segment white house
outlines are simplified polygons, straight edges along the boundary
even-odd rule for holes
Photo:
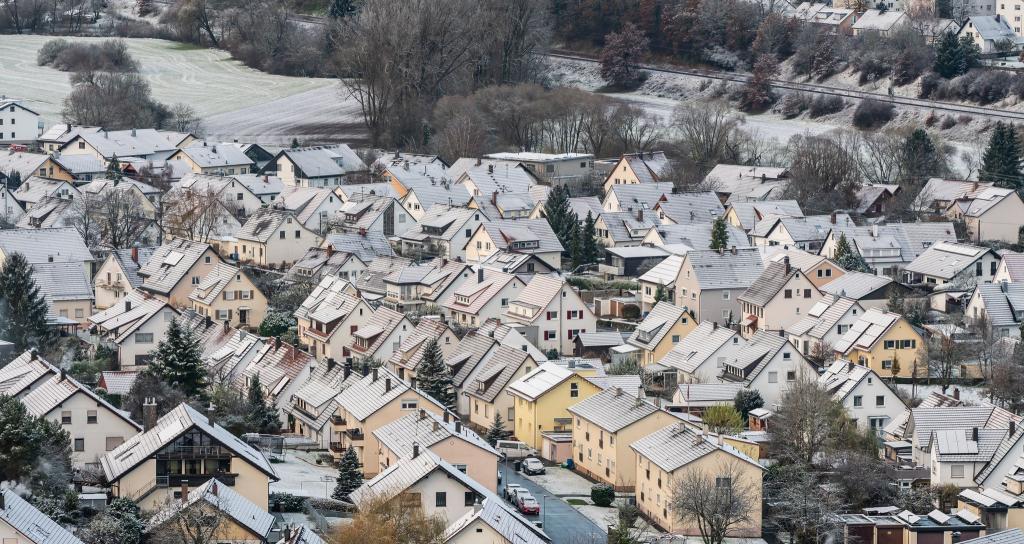
[[[10,99],[0,99],[0,144],[26,143],[35,141],[42,133],[42,121],[39,114],[25,106],[20,100]]]

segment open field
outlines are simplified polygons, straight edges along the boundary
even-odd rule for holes
[[[204,119],[208,137],[225,140],[236,139],[272,144],[283,144],[295,137],[302,141],[319,142],[360,139],[363,135],[357,105],[350,99],[344,98],[338,81],[322,78],[301,78],[271,75],[251,69],[234,60],[225,51],[188,47],[171,41],[148,39],[126,39],[130,52],[140,62],[141,72],[149,81],[155,99],[168,104],[182,102],[192,105]],[[36,51],[52,37],[35,35],[6,35],[0,42],[0,95],[27,99],[27,105],[40,113],[48,125],[60,122],[61,102],[71,88],[67,73],[36,65]],[[88,40],[96,38],[68,38],[75,40]]]

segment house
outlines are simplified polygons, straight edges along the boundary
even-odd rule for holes
[[[665,407],[671,412],[683,413],[698,416],[712,406],[734,406],[734,402],[738,394],[745,389],[742,383],[688,383],[678,385],[674,394],[671,404]]]
[[[75,228],[47,228],[43,229],[16,229],[0,230],[0,267],[5,262],[7,257],[14,253],[21,253],[33,268],[33,278],[41,293],[47,301],[49,309],[48,316],[49,323],[62,325],[85,324],[85,320],[92,311],[93,298],[91,281],[93,257]]]
[[[602,204],[604,212],[623,212],[652,211],[657,203],[667,195],[672,194],[673,186],[672,182],[645,182],[637,184],[614,184],[605,194]]]
[[[355,282],[368,267],[366,263],[357,254],[343,251],[336,251],[333,245],[328,244],[324,247],[309,248],[304,256],[293,264],[284,278],[285,282],[317,284],[325,278],[336,277],[346,281]]]
[[[983,402],[977,406],[953,405],[912,408],[902,433],[892,437],[912,443],[912,461],[918,465],[929,465],[932,447],[936,444],[933,440],[936,431],[951,430],[967,430],[973,432],[973,428],[1001,430],[1005,432],[1012,424],[1015,428],[1020,426],[1021,418],[1006,410]],[[886,433],[890,432],[898,421],[895,419],[886,429]]]
[[[369,302],[375,307],[379,306],[388,291],[383,279],[413,264],[409,258],[393,257],[379,257],[369,264],[366,270],[359,276],[354,285],[360,296]]]
[[[440,256],[450,259],[466,258],[465,249],[468,242],[482,221],[486,220],[478,210],[472,210],[468,208],[452,207],[445,204],[436,204],[429,208],[415,226],[399,236],[401,243],[401,254],[407,256],[418,254],[428,256]]]
[[[959,36],[968,38],[979,47],[982,53],[994,53],[999,51],[1003,43],[1008,42],[1013,47],[1019,47],[1024,41],[1020,35],[1019,21],[1015,22],[1016,27],[1011,27],[1008,16],[997,13],[993,15],[971,15],[958,31]]]
[[[6,365],[0,369],[0,394],[15,398],[22,398],[46,382],[52,377],[60,374],[59,370],[47,361],[41,358],[36,350],[29,350],[15,357]]]
[[[829,215],[808,216],[800,217],[785,217],[769,216],[755,224],[754,228],[749,233],[752,245],[759,246],[788,246],[811,252],[819,252],[828,235],[831,228],[835,225],[853,225],[852,219],[846,213],[834,213]]]
[[[559,268],[554,268],[536,254],[528,253],[515,253],[505,250],[499,250],[490,254],[487,258],[480,262],[477,266],[506,273],[522,276],[527,279],[535,274],[549,274],[558,272]]]
[[[285,186],[274,202],[274,207],[292,212],[302,224],[310,230],[322,234],[330,230],[331,223],[345,218],[335,215],[342,209],[344,202],[331,188],[298,187]]]
[[[525,376],[537,368],[538,362],[533,356],[525,351],[497,343],[487,354],[474,371],[470,373],[461,390],[461,394],[468,399],[469,413],[469,422],[480,430],[491,428],[495,420],[500,418],[509,430],[514,428],[516,423],[514,399],[508,392],[509,385]]]
[[[175,496],[183,483],[199,486],[214,478],[267,512],[270,481],[278,481],[276,473],[262,453],[217,424],[211,416],[201,414],[184,402],[157,420],[155,403],[148,403],[143,407],[145,431],[133,437],[101,458],[103,473],[110,485],[112,496],[130,498],[142,508],[151,510],[181,496]]]
[[[855,20],[852,27],[854,37],[865,32],[877,32],[883,36],[887,36],[903,26],[910,24],[910,18],[904,11],[889,9],[885,10],[873,9],[869,9],[859,15],[855,15]],[[889,8],[895,7],[890,4]]]
[[[469,396],[464,393],[470,377],[476,373],[482,366],[483,361],[490,355],[496,346],[500,345],[496,338],[491,337],[489,333],[478,329],[466,334],[458,343],[453,354],[444,360],[453,377],[453,386],[459,393],[457,397],[457,412],[466,420],[470,420],[471,405]]]
[[[659,301],[636,328],[628,339],[628,343],[637,347],[641,350],[641,365],[647,366],[663,359],[665,355],[698,325],[688,308],[676,306],[666,301]]]
[[[303,187],[332,187],[363,178],[369,174],[369,169],[352,149],[345,143],[331,146],[320,146],[283,149],[265,166],[263,172],[275,171],[285,185]]]
[[[330,233],[326,235],[321,247],[325,249],[332,246],[335,251],[352,253],[358,256],[362,261],[368,265],[378,257],[393,257],[395,254],[390,245],[387,238],[380,233],[373,233],[367,232],[365,235],[361,233]]]
[[[719,327],[717,322],[702,322],[684,337],[658,363],[675,370],[678,376],[678,383],[712,383],[717,382],[728,356],[742,347],[742,339],[738,333],[728,327]]]
[[[60,123],[49,126],[37,139],[40,148],[46,153],[51,154],[76,135],[82,132],[90,132],[94,133],[102,130],[102,127],[89,127]]]
[[[425,353],[427,347],[431,341],[436,341],[443,357],[447,361],[453,354],[458,345],[458,338],[452,329],[439,318],[426,316],[420,319],[410,335],[403,339],[399,347],[387,362],[387,366],[401,378],[415,385],[416,371]]]
[[[991,330],[995,337],[1020,337],[1020,325],[1024,317],[1024,308],[1021,302],[1024,295],[1024,284],[1003,281],[996,283],[977,285],[966,306],[965,317],[969,322],[978,325],[985,323]]]
[[[528,218],[541,202],[545,202],[551,187],[539,185],[528,186],[527,192],[512,192],[506,189],[502,191],[493,191],[490,195],[472,196],[467,206],[471,208],[480,210],[487,219],[494,221],[510,221]],[[498,189],[503,189],[504,185],[498,185]]]
[[[350,200],[341,204],[330,225],[332,229],[344,232],[379,232],[389,237],[402,234],[412,228],[414,224],[412,217],[396,198],[389,196],[366,196],[359,200]]]
[[[24,100],[2,98],[0,102],[0,117],[5,123],[0,123],[0,144],[26,143],[35,141],[42,133],[43,122],[40,114],[24,105]]]
[[[818,253],[834,260],[836,247],[841,237],[845,236],[849,246],[861,256],[876,275],[898,277],[901,269],[911,262],[933,244],[944,241],[957,243],[955,231],[951,222],[924,222],[920,223],[901,223],[858,227],[844,224],[833,225]]]
[[[681,519],[671,508],[671,497],[676,482],[695,471],[709,479],[714,478],[717,486],[749,490],[752,508],[747,521],[730,528],[728,535],[732,537],[761,537],[761,487],[763,468],[754,460],[734,448],[721,444],[714,437],[681,423],[659,429],[629,445],[636,455],[636,489],[637,505],[641,513],[655,525],[673,534],[696,536],[700,534],[698,528]]]
[[[767,200],[765,201],[743,201],[731,202],[726,209],[724,217],[728,223],[748,233],[758,222],[771,216],[780,217],[803,217],[804,215],[798,203],[794,200]]]
[[[683,255],[671,254],[638,278],[640,288],[641,306],[641,312],[649,312],[662,296],[667,301],[676,301],[675,283],[683,262]]]
[[[223,262],[210,245],[181,239],[173,239],[155,249],[152,255],[139,269],[137,274],[143,280],[140,289],[178,308],[192,306],[189,297],[202,279],[217,265]]]
[[[732,204],[738,202],[751,202],[773,200],[778,199],[785,190],[789,182],[789,173],[786,168],[774,167],[751,166],[728,164],[718,164],[705,176],[703,185],[714,191],[722,201]]]
[[[243,183],[239,176],[216,175],[194,173],[184,176],[167,194],[166,201],[170,202],[175,199],[190,201],[195,199],[195,195],[202,197],[216,196],[228,212],[242,222],[266,205],[262,197],[253,190],[250,183]]]
[[[137,378],[139,373],[135,371],[101,371],[99,381],[97,382],[96,389],[102,389],[109,395],[123,397],[129,394]]]
[[[34,153],[8,150],[4,153],[0,153],[0,172],[3,172],[2,179],[6,181],[12,173],[18,173],[22,182],[34,176],[50,179],[71,182],[76,179],[73,173],[68,170],[50,155],[43,153]],[[9,182],[12,186],[17,184]]]
[[[740,315],[740,305],[737,298],[757,280],[764,270],[762,258],[757,248],[733,248],[728,251],[707,250],[689,251],[684,257],[675,282],[675,302],[676,306],[689,308],[697,320],[730,323],[737,321]]]
[[[96,131],[79,131],[56,150],[62,155],[90,155],[106,164],[115,157],[122,159],[134,157],[145,159],[161,158],[168,153],[172,153],[178,149],[189,145],[197,140],[192,134],[151,129],[133,129],[112,131],[102,130]]]
[[[353,340],[352,334],[367,323],[373,311],[364,299],[359,298],[349,282],[339,278],[325,277],[293,313],[297,321],[297,332],[300,343],[308,348],[313,355],[322,359],[328,357],[344,360],[352,354],[349,350]]]
[[[605,248],[603,260],[599,262],[598,271],[610,279],[635,278],[643,272],[652,268],[666,258],[669,254],[666,250],[656,247],[634,246],[620,246],[616,247]]]
[[[764,250],[766,262],[777,262],[781,263],[788,259],[792,267],[801,271],[819,290],[841,276],[846,272],[834,262],[823,256],[787,246],[770,246]]]
[[[12,194],[18,201],[24,209],[28,210],[39,204],[49,197],[70,200],[81,197],[81,191],[70,181],[32,176],[24,180]]]
[[[789,326],[800,320],[807,311],[823,296],[806,274],[799,269],[792,266],[788,256],[783,256],[782,262],[774,261],[770,262],[759,277],[737,298],[740,304],[742,320],[739,328],[745,338],[749,338],[757,331],[784,331]]]
[[[843,405],[847,413],[861,429],[870,429],[880,434],[891,421],[908,408],[898,394],[875,372],[869,368],[846,361],[834,361],[818,379],[819,384],[832,394],[834,399]]]
[[[564,250],[556,235],[546,219],[523,219],[515,221],[497,221],[480,223],[463,248],[467,263],[480,263],[498,251],[515,254],[534,255],[552,269],[556,270],[561,268],[561,255]]]
[[[595,225],[596,233],[600,242],[606,247],[638,246],[642,244],[650,232],[660,224],[655,215],[651,212],[645,213],[642,208],[635,211],[609,212],[602,213],[596,220]]]
[[[203,316],[209,317],[221,323],[226,322],[232,326],[253,330],[261,324],[267,313],[268,299],[243,269],[223,263],[218,263],[207,275],[202,278],[189,297],[194,311]]]
[[[725,211],[718,197],[712,192],[691,192],[689,193],[673,193],[665,195],[654,205],[654,212],[662,224],[705,224],[723,216]]]
[[[531,170],[519,163],[492,160],[485,162],[478,159],[475,164],[468,164],[460,159],[449,168],[449,173],[457,186],[462,186],[472,198],[492,198],[497,192],[499,195],[509,193],[519,195],[527,195],[531,193],[531,188],[539,184],[540,177]]]
[[[442,302],[441,307],[447,311],[452,321],[464,327],[475,327],[492,318],[499,318],[508,310],[510,301],[519,297],[526,285],[524,281],[513,275],[481,267],[477,269],[475,280],[464,281]]]
[[[1007,438],[1008,430],[973,427],[968,429],[941,429],[932,431],[930,439],[930,454],[929,463],[930,481],[935,485],[955,485],[959,487],[976,487],[975,479],[992,460],[995,453]]]
[[[111,451],[142,430],[142,426],[135,422],[124,412],[114,407],[101,397],[69,376],[62,370],[59,374],[42,383],[20,399],[29,414],[60,425],[69,432],[72,449],[71,458],[75,468],[99,468],[99,460],[107,452]]]
[[[961,291],[971,291],[978,283],[990,283],[995,275],[1001,256],[990,248],[957,243],[940,241],[930,246],[903,269],[906,283],[916,284],[921,283],[938,286],[953,284]]]
[[[600,392],[569,407],[568,411],[573,417],[572,431],[573,437],[573,457],[576,469],[588,477],[613,486],[618,490],[633,490],[637,483],[637,466],[635,453],[630,446],[638,440],[665,427],[680,423],[675,415],[661,409],[642,395],[632,396],[615,387]]]
[[[1020,214],[1024,212],[1024,202],[1018,193],[1011,189],[993,187],[979,191],[969,199],[958,199],[947,208],[946,215],[953,220],[963,220],[967,228],[967,239],[976,243],[987,241],[999,241],[1014,244],[1017,240],[1014,226],[1019,220]]]
[[[287,266],[301,258],[309,247],[319,246],[322,240],[319,234],[304,226],[292,212],[271,208],[261,208],[247,219],[235,236],[240,246],[238,257],[243,263],[250,263],[259,266]]]
[[[905,297],[911,293],[910,288],[887,277],[854,271],[850,271],[841,275],[836,279],[820,287],[823,293],[855,300],[865,309],[886,307],[889,299],[894,291],[901,296]]]
[[[498,497],[489,497],[483,501],[479,508],[475,508],[450,524],[445,533],[443,541],[447,544],[474,544],[479,541],[500,544],[544,544],[551,541],[547,535],[520,515]]]
[[[783,334],[759,330],[747,340],[731,346],[729,350],[720,352],[725,358],[718,381],[726,382],[743,383],[745,388],[759,391],[766,406],[777,406],[790,386],[803,376],[812,376],[817,374],[815,367],[789,342]]]
[[[441,258],[432,260],[424,264],[408,266],[390,273],[383,277],[385,295],[381,302],[384,306],[402,312],[416,312],[428,305],[441,305],[462,286],[471,281],[472,269],[464,263]],[[481,281],[483,270],[479,269],[477,281]]]
[[[19,496],[15,490],[10,488],[0,489],[0,541],[5,541],[11,544],[84,544],[79,539],[61,525],[38,510],[29,502]]]
[[[237,391],[248,391],[254,379],[258,376],[265,396],[278,412],[279,416],[285,412],[292,396],[313,372],[316,360],[312,355],[276,337],[266,343],[257,337],[255,342],[250,338],[255,335],[246,335],[235,353],[246,353],[245,344],[251,345],[245,358],[250,360],[246,363],[242,359],[236,367],[232,384]],[[239,331],[235,336],[242,336],[245,331]]]
[[[438,204],[466,206],[471,199],[471,195],[461,186],[453,187],[454,181],[445,165],[439,162],[389,166],[380,174],[382,178],[388,182],[395,197],[402,201],[409,213],[419,222],[425,211]]]
[[[329,356],[321,364],[311,359],[309,374],[288,397],[289,401],[283,411],[287,416],[287,426],[290,431],[306,438],[324,449],[330,449],[334,454],[339,455],[345,453],[340,447],[341,439],[327,424],[336,416],[338,407],[336,396],[362,378],[352,372],[352,362],[339,363]]]
[[[603,184],[604,193],[607,195],[614,190],[616,185],[657,183],[663,175],[667,175],[671,171],[671,166],[664,152],[657,151],[628,154],[624,154],[609,172]]]
[[[2,176],[0,176],[0,223],[11,225],[17,223],[24,213],[25,209],[23,204],[15,197],[13,193],[8,187]]]
[[[956,212],[952,207],[957,201],[973,201],[976,196],[991,189],[996,188],[994,182],[988,182],[953,180],[938,178],[930,178],[920,192],[914,203],[918,211],[944,215],[948,212]]]
[[[516,162],[529,169],[539,177],[552,185],[562,185],[572,183],[581,183],[589,180],[593,170],[594,155],[585,153],[563,153],[557,154],[529,152],[502,152],[484,155],[484,158],[505,161]]]
[[[572,369],[547,362],[507,386],[507,390],[514,400],[514,414],[516,419],[513,431],[514,436],[533,448],[540,448],[542,431],[569,431],[572,424],[572,418],[568,411],[569,407],[601,391],[599,387]]]
[[[410,413],[416,413],[423,409],[438,415],[444,414],[447,410],[426,393],[412,387],[386,368],[372,368],[369,373],[337,395],[335,399],[339,407],[336,416],[331,420],[332,436],[337,435],[340,439],[338,446],[343,451],[350,447],[354,448],[362,464],[364,475],[371,478],[382,471],[378,456],[381,446],[374,433],[378,429]]]
[[[858,203],[855,208],[857,213],[867,217],[878,217],[884,215],[888,209],[890,203],[897,193],[899,193],[903,190],[897,184],[864,184],[857,192]]]
[[[400,350],[401,342],[412,333],[414,326],[404,314],[381,305],[357,330],[350,333],[353,339],[348,347],[352,357],[356,360],[364,362],[371,360],[388,361],[396,351]]]
[[[179,501],[172,501],[158,510],[149,521],[144,532],[150,534],[157,533],[161,535],[182,533],[181,527],[200,519],[209,520],[211,526],[204,528],[204,535],[208,530],[210,539],[218,541],[229,541],[236,544],[266,544],[276,523],[274,516],[236,491],[231,486],[221,483],[216,476],[195,488],[190,488],[187,482],[182,484]],[[188,534],[180,534],[181,540],[189,540]],[[184,519],[178,520],[181,515]]]
[[[89,322],[94,325],[102,341],[116,348],[116,360],[121,370],[135,370],[148,365],[152,357],[151,352],[156,349],[158,342],[163,339],[169,324],[180,314],[168,302],[150,295],[146,292],[139,289],[132,289],[116,304],[89,317]]]
[[[181,160],[187,163],[193,172],[200,174],[224,175],[247,174],[254,170],[255,164],[238,146],[223,143],[219,144],[202,141],[177,150],[167,157],[168,160]]]
[[[682,254],[691,249],[706,249],[710,242],[713,225],[712,221],[704,223],[678,224],[662,224],[650,229],[642,240],[641,244],[647,246],[664,247],[674,253]],[[727,223],[726,229],[728,240],[726,244],[730,247],[749,247],[749,242],[746,234],[739,228]]]
[[[380,445],[379,455],[379,465],[383,471],[402,459],[410,457],[416,448],[434,453],[492,492],[497,492],[498,484],[497,478],[499,454],[489,443],[445,411],[443,416],[422,409],[406,415],[373,431]]]
[[[807,23],[817,25],[837,34],[852,35],[852,23],[855,17],[856,11],[852,9],[831,6],[823,3],[813,2],[803,2],[785,14],[791,17],[799,19]]]
[[[999,283],[1005,281],[1010,283],[1024,281],[1024,253],[1017,253],[1006,251],[1001,252],[1001,259],[991,283]]]
[[[521,324],[530,331],[526,336],[537,339],[534,344],[544,352],[554,351],[563,354],[572,354],[574,337],[579,333],[596,330],[596,315],[564,278],[553,276],[536,275],[529,282],[520,294],[510,301],[508,310],[503,314],[510,322]]]
[[[865,307],[855,299],[831,294],[826,294],[808,310],[803,318],[785,329],[791,343],[803,354],[819,364],[829,364],[834,358],[833,347],[852,326],[858,321],[865,311]]]
[[[78,262],[54,262],[52,263],[32,263],[32,276],[48,306],[47,322],[52,324],[75,327],[88,325],[87,319],[93,312],[94,294],[89,277]]]
[[[51,228],[74,227],[76,212],[80,209],[75,201],[57,197],[46,196],[34,204],[26,211],[22,211],[21,203],[14,200],[15,205],[14,209],[18,217],[13,226],[18,229],[30,229]]]
[[[842,359],[866,366],[881,376],[900,377],[910,377],[927,373],[925,337],[901,315],[876,308],[872,308],[863,313],[860,317],[834,346],[837,359]]]

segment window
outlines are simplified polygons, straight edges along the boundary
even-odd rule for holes
[[[778,372],[769,372],[768,377],[768,382],[771,383],[778,383]]]
[[[730,291],[723,291],[722,295],[722,299],[725,300],[730,300]]]
[[[886,349],[895,349],[895,341],[891,340],[885,340],[883,344],[883,348]]]
[[[803,292],[803,297],[806,298],[811,298],[811,290],[809,289],[804,289]]]
[[[88,410],[87,413],[87,424],[96,424],[97,422],[97,411],[95,410]]]
[[[678,335],[672,335],[672,342],[673,344],[677,344],[680,340],[680,336]]]
[[[983,262],[979,261],[975,263],[975,272],[976,276],[982,276],[983,272]]]
[[[731,489],[731,477],[716,477],[716,481],[715,484],[716,488],[721,489]]]
[[[875,402],[876,406],[881,407],[885,406],[885,399],[884,395],[877,395],[876,398]]]
[[[447,507],[447,499],[446,492],[435,492],[435,507]]]
[[[796,372],[794,371],[787,371],[786,376],[787,383],[788,382],[794,382],[796,379]]]
[[[153,333],[144,333],[140,332],[135,334],[135,344],[152,344],[154,339]]]
[[[281,239],[285,239],[286,237],[286,232],[282,230],[282,231],[279,232],[279,238]]]
[[[501,301],[501,307],[504,308],[508,307],[509,301],[509,299],[507,298],[502,298]]]
[[[105,451],[111,451],[115,449],[119,446],[124,442],[124,437],[106,437],[105,442]]]
[[[951,477],[956,478],[964,478],[964,465],[960,464],[951,465]]]
[[[418,408],[418,403],[416,399],[403,399],[401,402],[401,410],[414,410]]]
[[[72,422],[72,416],[70,411],[62,411],[61,416],[61,423],[64,425],[70,425]]]
[[[784,352],[783,355],[783,360],[790,360],[791,358],[791,353],[789,352]]]
[[[550,311],[546,313],[546,319],[548,320],[552,320],[556,318],[557,318],[557,312]]]
[[[902,349],[912,349],[916,348],[916,340],[902,340]]]
[[[84,438],[75,438],[74,441],[74,451],[77,452],[83,452],[84,450]]]
[[[471,491],[467,491],[469,492],[465,492],[464,505],[467,506],[473,506],[475,503],[475,493]]]
[[[84,317],[84,310],[81,308],[76,308],[75,311],[75,318],[79,318],[80,319]]]
[[[578,383],[571,383],[570,386],[570,394],[571,398],[578,398],[579,396],[579,387]]]
[[[472,236],[472,232],[471,229],[465,229],[465,236],[468,238]]]
[[[882,363],[882,368],[885,369],[891,369],[893,365],[892,360],[883,360]]]
[[[858,395],[855,395],[853,399],[853,406],[856,407],[862,407],[863,404],[862,400],[862,396]]]
[[[785,289],[784,292],[784,297],[785,299],[789,299],[792,298],[792,290],[790,289]]]
[[[295,230],[294,233],[294,237],[295,239],[299,239],[301,235],[301,231],[299,230]]]

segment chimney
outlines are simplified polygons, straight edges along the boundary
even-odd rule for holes
[[[208,327],[212,326],[212,318],[211,318],[208,316],[206,316],[204,321],[205,325],[205,328],[210,328]]]
[[[359,234],[360,236],[365,238],[367,235],[367,231],[365,227],[360,227],[359,230]]]
[[[477,271],[477,277],[478,283],[482,283],[484,280],[484,271],[482,267],[479,267]]]
[[[830,215],[830,223],[834,225],[836,222],[837,214],[834,212],[833,211]]]
[[[877,238],[878,236],[878,226],[877,224],[873,224],[872,226],[871,224],[871,234],[873,238]]]
[[[280,336],[275,336],[274,339],[274,349],[275,351],[281,348],[281,341]]]
[[[224,320],[223,323],[223,329],[224,333],[228,333],[230,330],[230,323],[228,320]]]
[[[448,411],[446,409],[443,414],[443,420],[445,424],[449,423],[450,419],[450,415]]]
[[[140,264],[139,261],[138,247],[132,247],[131,250],[131,259],[136,265]]]
[[[622,388],[620,387],[615,387],[614,390],[614,396],[617,397],[621,396],[623,392]]]
[[[62,382],[66,380],[67,379],[66,370],[62,368],[60,371],[59,381]]]
[[[432,428],[432,432],[436,433],[438,432],[440,428],[440,424],[435,419],[433,422]]]
[[[492,194],[491,199],[491,203],[496,206],[496,203],[497,197],[499,193],[498,191],[494,191]]]
[[[457,434],[461,434],[462,430],[462,425],[461,420],[457,419],[456,419],[454,423],[455,423],[455,433]]]
[[[326,247],[326,255],[329,260],[333,255],[335,251],[332,244],[328,244]]]
[[[426,410],[422,408],[420,409],[419,410],[419,419],[426,419],[427,415]]]
[[[385,379],[385,392],[390,392],[392,384],[391,379],[392,378],[388,377],[386,378]]]
[[[34,361],[38,359],[38,354],[37,349],[33,348],[30,351],[30,360]]]
[[[378,379],[378,367],[377,369],[376,367],[372,369],[372,382],[376,382]]]
[[[791,270],[790,260],[789,256],[784,256],[783,262],[784,266],[784,270],[786,275],[790,274]]]
[[[637,212],[637,221],[643,222],[643,210],[641,207]]]
[[[960,400],[960,391],[958,387],[954,387],[953,392],[953,398],[956,400]]]
[[[132,308],[131,301],[126,299],[124,304],[125,310],[125,312],[131,311]]]
[[[493,174],[494,170],[494,166],[495,165],[492,164],[488,165],[488,172],[489,174]]]
[[[181,487],[180,491],[182,504],[186,506],[188,502],[189,490],[188,479],[182,479],[181,482]]]
[[[414,442],[413,445],[412,458],[414,459],[418,457],[419,453],[420,447],[418,442]]]
[[[975,442],[978,442],[979,436],[979,428],[977,427],[973,427],[972,430],[971,436],[971,440]]]
[[[1014,421],[1012,419],[1009,423],[1009,435],[1012,437],[1015,433],[1016,429],[1016,425]]]
[[[717,330],[718,326],[717,320],[712,322],[713,330],[713,331]]]
[[[738,250],[737,246],[733,245],[731,248],[731,252],[733,255],[737,255],[738,254]]]
[[[155,398],[151,397],[146,397],[142,406],[142,415],[144,431],[148,431],[155,427],[157,420],[157,406]]]
[[[1000,282],[1000,288],[1001,292],[1006,293],[1008,290],[1008,283],[1005,279]]]
[[[367,363],[363,363],[362,368],[362,374],[365,378],[365,376],[369,375],[369,364]]]
[[[475,166],[481,166],[482,164],[482,159],[477,157]]]
[[[331,372],[335,366],[336,364],[336,360],[328,356],[327,361],[327,372]]]
[[[209,425],[214,426],[217,424],[216,417],[216,412],[215,414],[216,406],[212,403],[210,403],[206,411]]]
[[[343,369],[343,380],[347,380],[350,377],[351,373],[351,365],[347,363],[346,364]]]

